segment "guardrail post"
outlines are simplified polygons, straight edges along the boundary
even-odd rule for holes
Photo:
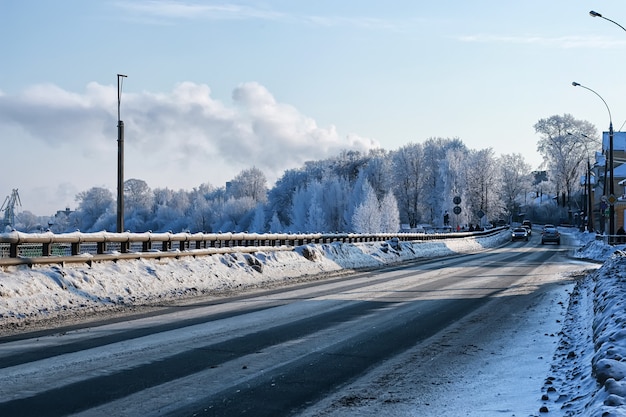
[[[52,247],[51,243],[43,243],[42,248],[42,256],[51,256],[52,251]]]
[[[17,258],[18,256],[18,244],[16,243],[10,243],[9,252],[9,256],[12,258]]]
[[[80,254],[80,243],[78,242],[73,242],[75,243],[71,243],[71,254],[72,256],[76,256]]]
[[[145,252],[149,252],[152,248],[152,243],[149,239],[148,241],[144,241],[142,244],[142,251]]]
[[[106,252],[107,248],[107,243],[105,242],[97,242],[97,254],[103,254]]]
[[[120,252],[123,253],[128,253],[129,251],[130,245],[129,241],[125,241],[120,243]]]

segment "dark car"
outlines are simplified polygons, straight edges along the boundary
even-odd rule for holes
[[[552,227],[545,227],[543,230],[542,234],[541,243],[544,244],[548,242],[557,243],[555,244],[560,245],[560,234],[556,228]]]
[[[517,227],[512,230],[511,240],[514,241],[519,240],[523,240],[528,241],[528,236],[527,229],[523,227]]]
[[[524,220],[522,223],[522,227],[526,228],[529,236],[530,235],[532,234],[532,225],[531,221],[527,220]]]

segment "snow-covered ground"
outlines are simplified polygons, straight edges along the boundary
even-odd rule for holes
[[[168,301],[187,296],[228,293],[291,281],[317,278],[326,274],[338,274],[354,268],[374,267],[411,259],[439,257],[459,253],[467,253],[501,245],[510,239],[508,231],[492,237],[418,243],[382,244],[334,244],[301,246],[296,251],[262,252],[254,254],[232,254],[193,258],[125,261],[87,265],[43,266],[30,268],[23,266],[6,268],[0,272],[0,328],[14,330],[39,321],[83,315],[103,310]],[[538,388],[537,397],[542,397],[542,409],[537,408],[537,413],[561,410],[561,415],[626,416],[626,252],[626,245],[610,247],[595,239],[595,234],[583,233],[561,229],[576,242],[578,248],[571,253],[571,257],[604,262],[593,273],[577,281],[564,305],[568,305],[560,331],[556,328],[559,338],[549,374],[539,376],[546,379],[543,386]],[[536,397],[528,400],[537,402]]]

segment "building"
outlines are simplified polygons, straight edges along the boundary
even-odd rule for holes
[[[613,139],[613,187],[615,196],[617,200],[614,206],[615,210],[615,230],[625,226],[626,222],[626,191],[624,186],[626,178],[626,132],[614,132]],[[608,205],[606,202],[610,189],[607,183],[606,192],[603,187],[605,182],[604,180],[605,174],[609,179],[608,166],[608,157],[610,145],[609,132],[603,132],[602,143],[602,151],[603,155],[596,155],[596,165],[594,170],[598,178],[600,178],[599,185],[595,190],[598,218],[606,220],[606,228],[603,230],[608,230]]]

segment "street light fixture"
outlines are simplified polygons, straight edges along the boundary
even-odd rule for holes
[[[609,194],[608,198],[609,206],[609,242],[610,244],[615,233],[615,214],[614,205],[615,201],[614,188],[613,151],[613,128],[611,111],[605,100],[595,91],[577,82],[572,82],[572,85],[576,87],[581,87],[590,91],[602,100],[608,112],[610,121],[609,130],[609,162],[608,166],[609,180]]]
[[[612,23],[618,26],[623,30],[626,31],[626,27],[625,29],[623,26],[616,22],[612,20],[605,17],[601,14],[592,10],[588,13],[593,17],[599,17]]]
[[[118,129],[118,159],[117,164],[118,168],[117,175],[117,222],[116,226],[118,234],[124,232],[124,124],[120,117],[121,96],[123,81],[127,76],[122,74],[117,74],[117,93]]]

